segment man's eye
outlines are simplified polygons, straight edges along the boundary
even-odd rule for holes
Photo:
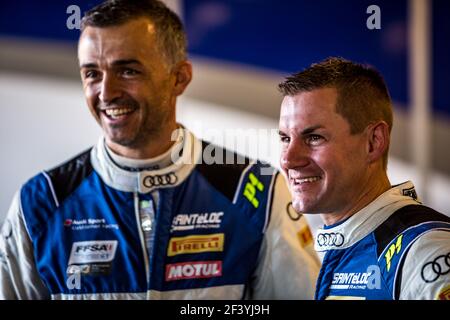
[[[318,145],[323,142],[324,138],[322,136],[314,134],[312,134],[307,136],[306,141],[308,145],[312,145],[314,146]]]
[[[134,69],[127,68],[122,70],[122,75],[127,76],[133,76],[139,74],[139,72],[138,71]]]
[[[288,143],[290,142],[290,138],[286,136],[280,136],[280,141],[283,143]]]
[[[89,70],[85,72],[84,75],[85,78],[94,78],[98,77],[99,73],[95,70]]]

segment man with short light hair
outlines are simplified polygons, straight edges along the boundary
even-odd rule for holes
[[[397,186],[391,186],[386,171],[392,121],[392,105],[387,88],[380,73],[371,67],[351,62],[341,58],[329,58],[289,77],[278,86],[284,97],[281,107],[279,131],[282,144],[281,167],[288,179],[295,211],[320,215],[326,226],[318,231],[314,246],[323,259],[323,264],[317,284],[316,299],[450,299],[450,276],[448,260],[450,252],[450,218],[422,205],[411,182],[406,182]]]

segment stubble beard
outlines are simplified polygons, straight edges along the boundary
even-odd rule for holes
[[[131,136],[117,137],[119,138],[110,137],[111,141],[115,143],[124,147],[136,149],[142,148],[158,138],[163,130],[168,117],[168,113],[161,110],[157,112],[153,112],[153,114],[149,114],[148,109],[142,116],[145,120],[144,122],[140,122],[138,128],[135,128],[134,132],[131,133]]]

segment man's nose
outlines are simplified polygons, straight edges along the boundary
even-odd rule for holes
[[[113,101],[121,96],[121,90],[120,85],[117,79],[116,80],[114,76],[109,75],[105,75],[102,80],[100,88],[99,97],[99,98],[103,103],[107,104]]]
[[[300,167],[304,167],[308,165],[310,161],[309,158],[309,152],[307,147],[302,141],[294,140],[289,143],[289,144],[284,150],[281,154],[280,160],[280,164],[282,168],[286,170]]]

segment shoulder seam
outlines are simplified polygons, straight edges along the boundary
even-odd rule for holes
[[[276,173],[272,175],[271,183],[270,184],[268,198],[268,202],[266,208],[266,212],[265,221],[263,229],[263,233],[265,233],[267,229],[269,223],[271,219],[272,213],[273,203],[275,191],[275,186],[279,173],[277,170]]]
[[[54,189],[53,183],[51,179],[47,173],[48,172],[43,171],[42,173],[46,179],[48,183],[53,197],[57,208],[58,206],[59,208],[59,202]]]
[[[236,204],[238,196],[239,196],[243,180],[248,171],[256,164],[256,161],[251,161],[244,169],[241,173],[237,186],[233,199],[232,203],[235,204]]]

